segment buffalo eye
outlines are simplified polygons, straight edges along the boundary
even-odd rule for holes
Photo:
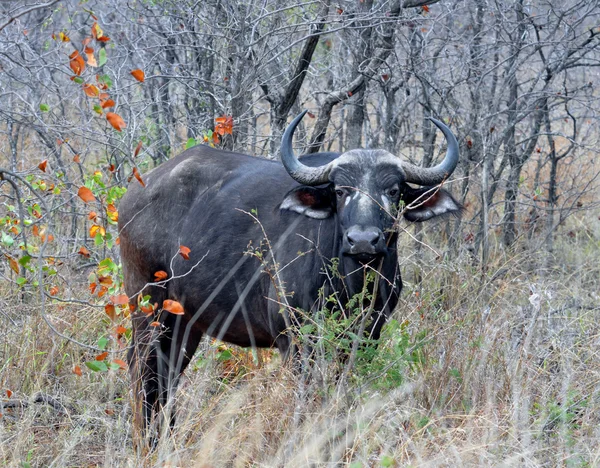
[[[335,192],[338,198],[342,198],[345,194],[345,192],[341,189],[336,189]]]
[[[399,193],[399,189],[396,187],[395,187],[388,190],[388,195],[393,198],[397,197]]]

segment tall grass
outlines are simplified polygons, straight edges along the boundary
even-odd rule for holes
[[[600,302],[600,222],[589,212],[584,218],[573,218],[558,231],[554,254],[549,258],[524,237],[509,253],[493,243],[490,263],[485,274],[466,247],[450,259],[423,248],[417,255],[407,235],[400,246],[404,286],[401,302],[380,344],[376,360],[357,362],[355,372],[347,379],[332,378],[334,370],[325,364],[314,371],[324,378],[305,380],[286,367],[274,352],[253,353],[232,349],[223,360],[220,345],[206,341],[184,377],[177,395],[178,424],[170,435],[163,437],[154,453],[134,449],[128,377],[125,371],[91,372],[82,363],[93,359],[95,354],[51,333],[40,317],[37,292],[26,293],[3,285],[0,319],[0,381],[3,405],[0,420],[0,463],[9,466],[384,466],[596,466],[600,461]],[[105,329],[103,312],[84,305],[48,303],[47,314],[57,329],[93,344]],[[86,288],[85,274],[65,267],[63,273],[74,287]],[[438,229],[434,226],[425,233],[426,242],[439,246]],[[75,365],[83,369],[81,377],[72,372]]]

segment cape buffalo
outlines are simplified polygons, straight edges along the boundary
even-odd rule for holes
[[[281,162],[196,145],[145,175],[145,188],[134,181],[120,204],[119,229],[125,288],[133,306],[139,306],[140,298],[149,295],[152,306],[133,312],[133,343],[128,357],[136,396],[145,426],[163,408],[204,334],[241,346],[276,347],[286,357],[291,347],[290,310],[312,311],[323,286],[339,295],[342,304],[364,287],[364,265],[376,263],[380,273],[368,333],[377,340],[384,321],[396,306],[402,285],[398,268],[394,222],[400,207],[406,220],[420,222],[442,214],[460,211],[461,207],[444,189],[429,189],[443,182],[455,169],[459,156],[457,139],[446,125],[431,118],[447,139],[447,154],[439,165],[426,169],[405,162],[384,150],[356,149],[343,153],[323,153],[297,158],[292,149],[292,135],[306,111],[295,118],[282,136]],[[333,279],[324,274],[325,263],[336,258],[338,273]],[[169,312],[165,300],[177,301],[183,306],[180,316]],[[182,244],[190,249],[188,261],[177,254]],[[157,284],[154,274],[160,270],[169,274],[167,279]]]

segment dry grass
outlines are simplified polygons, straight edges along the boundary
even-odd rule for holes
[[[466,249],[452,259],[438,259],[426,248],[417,256],[402,256],[405,288],[397,316],[411,337],[426,330],[428,338],[418,365],[403,367],[403,383],[388,391],[364,381],[311,388],[306,386],[275,357],[264,366],[226,377],[222,364],[199,355],[187,373],[177,396],[179,423],[171,436],[163,438],[152,455],[133,450],[128,378],[125,372],[91,373],[82,364],[95,355],[51,333],[40,317],[36,293],[22,297],[19,292],[3,286],[0,339],[0,386],[13,392],[9,399],[4,390],[0,424],[0,463],[9,466],[398,466],[597,466],[600,462],[600,367],[597,353],[600,343],[600,222],[588,212],[585,218],[573,219],[557,235],[555,256],[547,262],[542,252],[523,245],[508,253],[495,244],[488,274],[484,277]],[[59,329],[92,344],[105,328],[103,312],[84,306],[49,304],[46,311]],[[85,287],[85,276],[71,272],[73,282]],[[76,364],[85,369],[81,378],[71,371]],[[427,235],[437,236],[434,226]],[[401,251],[413,251],[408,243]],[[442,245],[437,238],[431,244]]]

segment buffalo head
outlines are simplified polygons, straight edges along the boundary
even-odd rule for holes
[[[390,246],[390,236],[386,236],[392,229],[398,208],[403,203],[403,215],[407,220],[420,222],[442,214],[460,211],[460,206],[446,190],[428,188],[443,182],[456,168],[459,153],[457,140],[449,128],[441,122],[432,118],[433,123],[445,134],[448,147],[444,160],[435,167],[422,168],[403,161],[385,150],[355,149],[342,154],[327,164],[317,167],[308,166],[295,156],[292,147],[293,133],[306,111],[294,119],[283,135],[281,152],[282,162],[290,176],[302,185],[289,192],[281,205],[281,209],[291,210],[312,218],[323,219],[336,214],[338,218],[342,242],[341,254],[364,262],[386,254]],[[411,187],[409,183],[427,187],[418,189]]]

